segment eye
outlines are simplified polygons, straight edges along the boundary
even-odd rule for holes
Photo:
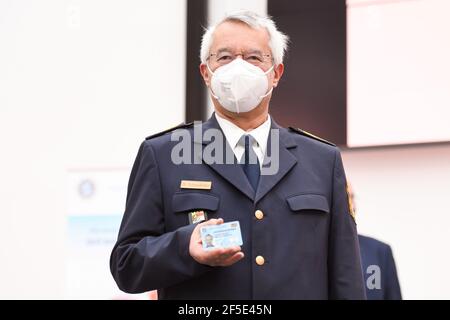
[[[220,61],[228,61],[232,59],[232,56],[230,55],[220,55],[222,56],[218,56],[217,60]]]
[[[262,57],[257,55],[251,55],[249,56],[248,56],[246,60],[252,62],[262,62]]]

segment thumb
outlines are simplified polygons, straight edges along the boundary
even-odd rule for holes
[[[202,226],[213,225],[218,225],[223,223],[225,221],[221,218],[217,218],[219,219],[211,219],[204,222],[198,224],[195,228],[193,232],[194,235],[195,233],[196,240],[195,240],[196,242],[201,244],[200,228],[204,227]]]
[[[207,221],[200,224],[200,226],[213,225],[218,225],[223,223],[225,221],[221,218],[217,218],[219,219],[213,219],[207,220]]]

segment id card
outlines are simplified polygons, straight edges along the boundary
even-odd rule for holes
[[[217,248],[224,248],[236,246],[240,246],[243,244],[239,221],[232,221],[234,222],[229,222],[218,225],[211,225],[203,226],[200,230],[201,237],[202,241],[202,245],[204,250],[211,250]]]

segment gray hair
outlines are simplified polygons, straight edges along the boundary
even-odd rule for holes
[[[269,46],[271,49],[274,62],[277,65],[283,62],[284,55],[287,49],[289,38],[288,36],[278,30],[273,20],[269,17],[265,16],[261,16],[253,12],[247,11],[241,11],[228,15],[218,23],[206,29],[202,38],[200,54],[200,59],[202,63],[206,63],[212,43],[213,35],[217,26],[225,22],[233,21],[238,22],[242,22],[253,28],[265,28],[268,32],[270,38],[269,42]]]

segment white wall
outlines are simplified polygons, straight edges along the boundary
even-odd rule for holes
[[[2,0],[0,4],[0,241],[0,298],[62,298],[64,294],[64,263],[67,215],[66,182],[69,168],[131,167],[140,142],[148,135],[184,121],[185,93],[185,49],[186,1],[175,0],[159,1],[135,0],[131,1],[89,0],[60,1]]]
[[[448,34],[450,27],[448,16],[450,9],[450,0],[417,0],[375,1],[347,0],[347,141],[349,146],[365,146],[450,141],[450,127],[447,122],[450,117],[450,60],[450,38]],[[378,130],[380,123],[383,123],[383,130]],[[404,121],[406,113],[409,120]]]
[[[356,195],[357,219],[359,232],[379,239],[392,246],[397,265],[402,290],[405,299],[450,299],[450,279],[447,275],[450,268],[450,256],[448,246],[450,242],[450,208],[448,204],[450,197],[450,144],[438,145],[349,150],[342,153],[348,179],[352,184]]]

